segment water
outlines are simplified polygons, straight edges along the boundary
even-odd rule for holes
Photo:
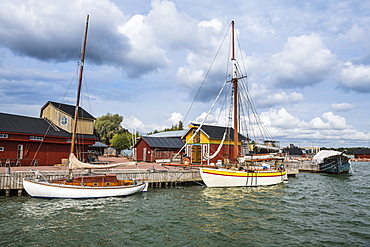
[[[7,246],[370,246],[370,163],[353,163],[354,174],[345,175],[334,175],[302,173],[296,178],[291,178],[288,184],[260,188],[207,188],[199,186],[149,189],[148,193],[119,198],[115,198],[79,200],[43,199],[24,197],[4,197],[0,199],[0,246]]]

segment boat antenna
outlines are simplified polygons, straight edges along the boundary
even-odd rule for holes
[[[75,108],[74,125],[71,143],[71,153],[74,153],[77,128],[78,116],[80,99],[81,89],[82,79],[85,56],[85,53],[87,37],[88,25],[89,19],[89,15],[87,15],[86,22],[86,26],[84,36],[83,45],[81,55],[81,61],[79,64],[80,68],[79,77],[78,87],[76,104]]]
[[[238,88],[237,67],[237,63],[235,57],[235,52],[234,35],[235,37],[234,31],[235,33],[234,26],[234,21],[232,21],[232,30],[231,34],[232,44],[231,49],[232,47],[231,55],[232,55],[231,59],[233,64],[233,73],[232,77],[233,87],[233,96],[234,116],[234,158],[237,158],[239,153],[238,148]]]

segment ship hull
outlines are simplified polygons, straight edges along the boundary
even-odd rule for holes
[[[275,185],[283,182],[287,180],[287,175],[286,171],[267,170],[257,171],[237,171],[226,169],[218,169],[202,168],[200,170],[201,176],[203,180],[207,187],[249,187],[264,186]]]
[[[126,186],[97,187],[91,186],[82,186],[59,184],[51,183],[47,181],[43,180],[33,179],[23,179],[23,186],[27,193],[33,197],[48,198],[63,198],[78,199],[95,198],[114,197],[125,196],[137,193],[143,191],[147,186],[147,182],[142,182],[137,184]]]

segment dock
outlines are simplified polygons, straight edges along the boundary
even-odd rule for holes
[[[136,165],[127,167],[101,170],[94,170],[92,174],[117,174],[117,179],[128,179],[145,180],[149,183],[149,188],[153,188],[172,187],[182,185],[204,185],[199,172],[199,167],[171,166],[165,164],[153,163],[137,163]],[[18,195],[19,196],[26,194],[23,187],[23,178],[36,178],[37,175],[41,176],[47,180],[50,180],[65,177],[68,169],[65,165],[57,165],[55,166],[24,166],[0,167],[0,196]],[[289,176],[294,176],[299,173],[300,168],[300,163],[290,162],[285,165]],[[118,158],[102,158],[102,162],[110,163],[111,162],[118,163],[128,161]],[[82,171],[74,171],[75,175],[89,175],[88,170]]]
[[[106,170],[94,170],[93,174],[117,174],[117,179],[127,179],[146,180],[150,188],[171,187],[181,185],[193,185],[198,184],[203,185],[199,170],[195,169],[187,170],[181,169],[108,169]],[[22,182],[24,178],[36,178],[37,176],[41,176],[47,180],[61,178],[66,176],[66,171],[55,171],[51,170],[38,172],[36,167],[32,167],[32,171],[12,171],[0,172],[0,195],[10,196],[11,195],[17,195],[19,196],[25,194]],[[74,173],[76,176],[83,175],[89,175],[88,171],[78,171]]]
[[[284,162],[286,168],[288,172],[288,176],[293,176],[297,174],[299,174],[299,172],[312,172],[314,173],[319,172],[319,166],[316,164],[311,163],[313,162],[303,161],[291,161],[289,162]]]

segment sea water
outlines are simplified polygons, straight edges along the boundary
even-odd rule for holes
[[[166,188],[149,188],[148,192],[120,198],[113,198],[78,200],[54,199],[39,199],[26,196],[20,197],[1,197],[0,202],[0,246],[7,246],[370,246],[370,163],[362,162],[353,162],[353,174],[341,175],[333,175],[313,173],[299,173],[296,178],[290,178],[288,183],[269,187],[247,188],[207,188],[203,186],[185,186]]]

